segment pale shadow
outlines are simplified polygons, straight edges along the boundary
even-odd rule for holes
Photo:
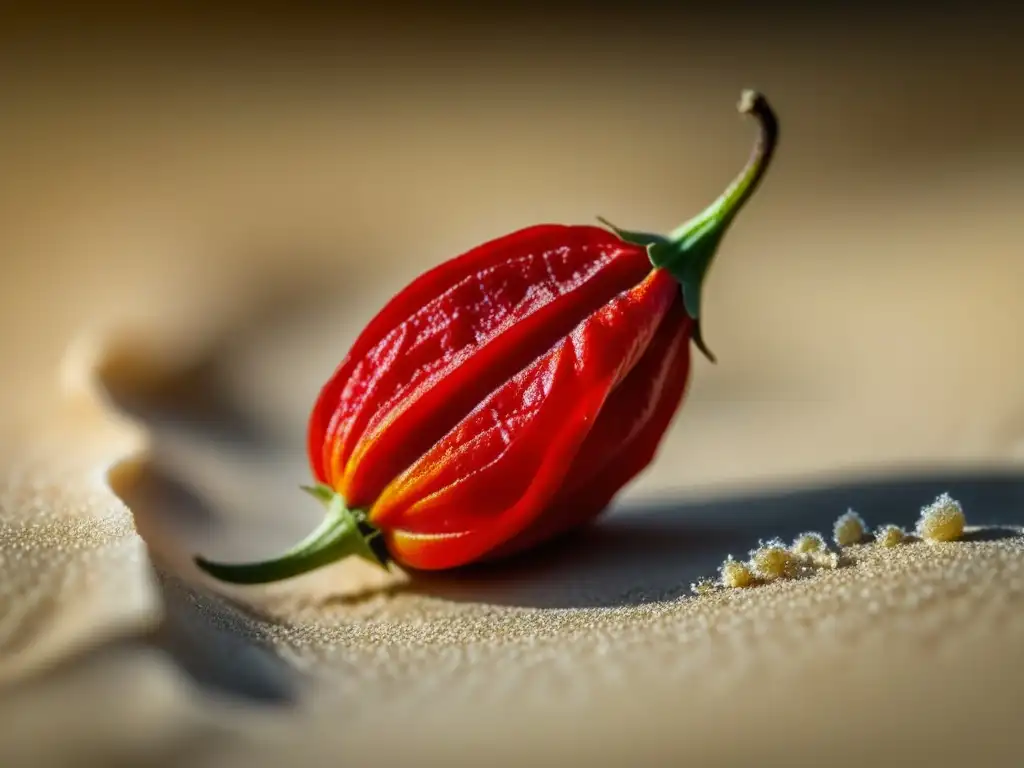
[[[154,567],[155,585],[160,594],[164,612],[161,623],[142,640],[165,654],[198,686],[210,694],[265,704],[282,704],[294,701],[298,692],[298,680],[289,667],[269,645],[253,638],[252,628],[275,623],[272,617],[260,614],[223,596],[209,594],[206,590],[183,580],[166,557],[168,538],[190,538],[183,530],[208,527],[216,516],[192,488],[147,459],[132,459],[115,466],[109,473],[110,486],[135,513],[136,527],[146,544]]]
[[[947,491],[970,511],[970,523],[985,525],[985,531],[968,533],[965,540],[982,541],[1023,535],[1009,525],[1024,523],[1024,474],[991,473],[943,474],[874,478],[766,493],[751,493],[704,501],[627,502],[587,529],[522,557],[505,562],[482,565],[444,574],[425,574],[415,579],[408,589],[444,599],[543,608],[586,608],[628,606],[689,596],[691,583],[703,576],[710,576],[728,554],[743,558],[760,541],[778,537],[788,542],[800,533],[814,529],[829,538],[834,519],[849,507],[859,510],[871,526],[891,522],[911,529],[921,507]]]
[[[872,526],[890,522],[911,528],[921,507],[945,491],[962,501],[973,524],[1015,525],[1024,522],[1024,475],[1001,472],[945,473],[936,472],[808,484],[786,490],[734,493],[715,498],[625,502],[589,528],[506,562],[480,565],[440,574],[416,574],[409,585],[395,588],[447,600],[550,609],[623,607],[687,597],[693,581],[713,574],[727,554],[742,557],[760,541],[777,537],[787,540],[808,529],[829,535],[834,518],[851,507],[861,512]],[[142,391],[116,376],[116,366],[104,381],[112,401],[148,426],[157,448],[134,485],[119,488],[146,536],[148,521],[161,520],[178,537],[173,546],[186,552],[223,520],[237,519],[225,532],[226,538],[245,545],[259,536],[257,532],[296,511],[273,508],[276,502],[254,499],[242,516],[227,514],[196,491],[194,477],[159,453],[162,435],[226,453],[239,448],[247,459],[263,458],[270,474],[290,449],[239,409],[220,384],[219,367],[228,350],[241,339],[252,339],[317,294],[307,286],[288,287],[217,338],[195,364]],[[213,474],[224,473],[224,484],[245,482],[227,475],[234,470],[226,463]]]

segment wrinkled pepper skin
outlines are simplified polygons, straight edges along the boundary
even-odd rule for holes
[[[527,228],[485,244],[429,270],[401,291],[369,322],[318,396],[308,426],[308,455],[316,486],[309,490],[329,508],[324,524],[301,544],[274,560],[243,564],[220,564],[197,558],[199,566],[217,578],[235,583],[260,583],[292,577],[350,555],[421,570],[446,569],[517,553],[585,524],[606,509],[617,493],[651,462],[684,397],[690,374],[690,342],[709,355],[700,334],[700,287],[721,237],[768,167],[779,134],[774,115],[762,96],[746,91],[740,108],[759,119],[762,133],[749,164],[717,202],[667,237],[589,226],[541,225]]]

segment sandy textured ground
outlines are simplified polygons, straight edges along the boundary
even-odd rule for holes
[[[739,27],[732,48],[683,32],[677,50],[655,51],[607,27],[578,38],[536,28],[460,48],[424,33],[414,42],[366,35],[340,46],[248,55],[192,44],[187,57],[140,45],[130,62],[107,49],[19,70],[4,86],[7,116],[0,132],[0,241],[5,272],[0,294],[0,615],[0,765],[204,765],[471,764],[629,764],[637,759],[689,764],[894,762],[908,750],[933,764],[1011,765],[1024,677],[1024,374],[1015,331],[1024,325],[1019,245],[1024,163],[1018,136],[1024,90],[1001,81],[1014,70],[1012,41],[999,31],[917,30],[912,56],[899,33],[859,34],[841,26],[760,36]],[[598,213],[630,227],[666,229],[701,208],[744,161],[752,130],[732,110],[741,86],[767,91],[784,125],[777,166],[724,245],[706,290],[706,336],[720,364],[697,363],[690,397],[656,462],[599,527],[513,564],[414,581],[349,562],[273,588],[223,590],[189,567],[191,552],[236,558],[268,553],[306,531],[318,511],[301,497],[303,420],[315,391],[376,307],[423,268],[482,240],[537,220],[590,221]],[[919,508],[948,489],[980,528],[956,544],[852,549],[848,566],[807,579],[696,599],[688,584],[767,537],[825,528],[850,505],[874,523],[912,524]]]

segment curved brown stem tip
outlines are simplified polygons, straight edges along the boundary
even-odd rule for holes
[[[760,92],[751,89],[747,89],[742,92],[737,108],[739,112],[746,114],[755,112],[756,111],[763,110],[766,105],[766,99]]]
[[[779,129],[778,121],[773,109],[764,94],[756,90],[748,89],[742,92],[737,108],[740,113],[746,115],[753,115],[760,123],[762,132],[761,143],[767,146],[769,152],[773,149],[778,140]]]

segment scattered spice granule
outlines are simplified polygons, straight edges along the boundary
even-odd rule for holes
[[[762,545],[751,553],[750,563],[756,576],[767,581],[795,576],[798,569],[797,559],[782,541],[776,539]]]
[[[725,587],[732,588],[744,588],[752,585],[755,580],[755,576],[749,565],[735,560],[730,555],[720,568],[721,582]]]
[[[860,542],[863,538],[865,533],[866,527],[864,520],[854,511],[850,509],[836,520],[833,530],[833,535],[835,543],[840,546],[848,546]]]
[[[691,585],[691,591],[697,595],[707,595],[717,590],[719,585],[714,581],[705,577],[700,579]]]
[[[824,551],[812,552],[805,556],[810,564],[815,568],[833,570],[838,568],[840,563],[840,557],[838,553],[826,550]]]
[[[827,543],[823,537],[818,533],[814,532],[806,532],[799,535],[793,542],[791,549],[792,553],[803,555],[808,555],[813,553],[827,551],[828,547]]]
[[[905,532],[898,526],[891,524],[887,524],[880,527],[875,534],[875,540],[881,546],[890,548],[897,546],[903,542],[905,538]]]
[[[930,541],[943,542],[953,541],[960,538],[963,534],[966,522],[965,515],[960,504],[947,493],[943,493],[931,504],[922,508],[920,517],[915,528],[922,538]]]

